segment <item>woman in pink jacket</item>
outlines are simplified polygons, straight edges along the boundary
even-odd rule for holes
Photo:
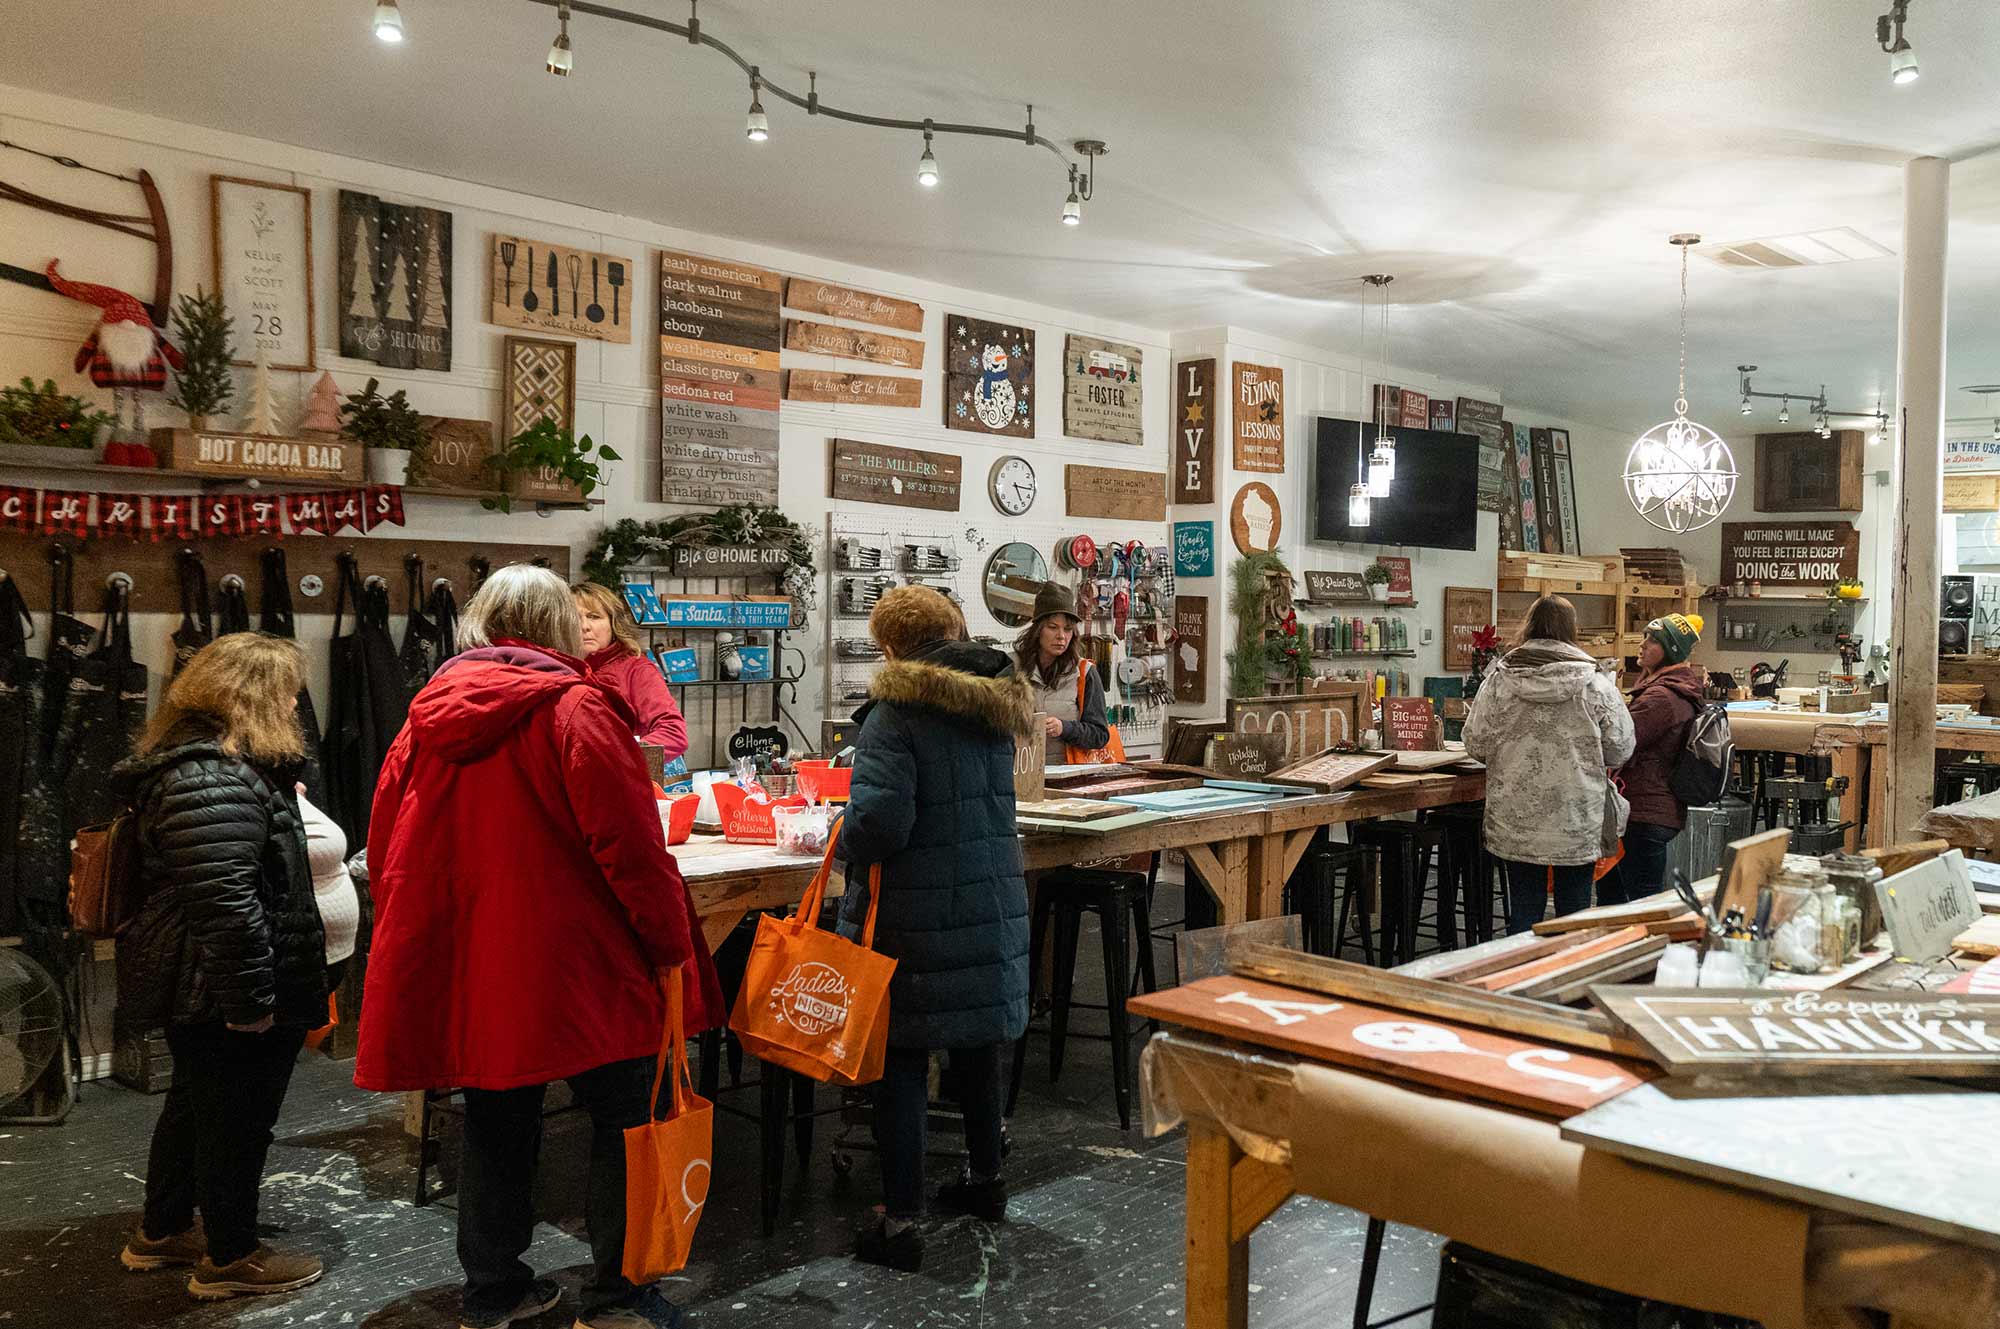
[[[633,733],[640,742],[661,746],[669,763],[684,755],[688,746],[685,721],[660,670],[644,652],[636,623],[621,597],[595,582],[581,582],[570,587],[581,620],[583,651],[592,674],[627,703],[634,717]]]

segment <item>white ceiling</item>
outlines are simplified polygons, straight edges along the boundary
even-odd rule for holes
[[[1358,275],[1394,271],[1393,356],[1404,367],[1499,388],[1512,400],[1624,430],[1652,424],[1672,407],[1676,257],[1664,237],[1689,229],[1721,242],[1847,225],[1900,252],[1902,161],[1926,152],[1954,158],[1949,384],[2000,383],[2000,98],[2000,5],[1981,0],[1914,0],[1908,34],[1924,69],[1917,84],[1892,88],[1872,24],[1886,0],[1470,0],[1014,1],[1009,4],[707,1],[702,25],[790,87],[815,68],[828,102],[878,114],[1016,124],[1029,100],[1043,134],[1111,143],[1082,228],[1061,227],[1062,169],[1045,151],[997,141],[940,139],[941,187],[917,189],[915,136],[816,121],[769,98],[771,142],[744,142],[745,79],[719,54],[584,14],[573,19],[576,75],[561,81],[541,72],[554,12],[524,0],[402,0],[410,40],[388,48],[367,34],[370,0],[216,0],[138,10],[106,0],[39,0],[11,8],[6,81],[1173,330],[1225,323],[1352,353],[1359,345]],[[1893,386],[1898,262],[1892,258],[1796,271],[1732,273],[1697,260],[1692,269],[1692,403],[1718,427],[1736,426],[1734,364],[1760,363],[1759,386],[1828,385],[1835,404],[1869,404]],[[684,22],[683,0],[621,0],[627,8]],[[1992,407],[1954,391],[1948,413],[1971,416]]]

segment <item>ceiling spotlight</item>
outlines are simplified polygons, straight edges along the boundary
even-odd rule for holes
[[[746,123],[746,137],[749,141],[759,143],[767,141],[769,134],[768,120],[760,99],[760,80],[753,67],[751,80],[752,96]]]
[[[396,0],[379,0],[374,7],[373,30],[378,40],[393,44],[402,42],[404,38],[403,23]]]
[[[1890,56],[1890,75],[1893,85],[1905,85],[1916,81],[1920,72],[1917,59],[1904,35],[1909,0],[1893,0],[1889,12],[1877,17],[1877,41],[1880,48]]]
[[[568,24],[570,12],[567,0],[558,5],[559,33],[549,49],[546,64],[547,72],[553,75],[567,77],[573,70],[573,54],[568,31]]]
[[[932,133],[927,124],[924,134],[924,149],[917,168],[917,177],[919,184],[927,188],[933,188],[939,183],[939,171],[937,162],[932,150]]]
[[[1751,415],[1753,409],[1751,400],[1749,396],[1746,392],[1741,401],[1740,408],[1740,413],[1745,416]]]
[[[1993,437],[1996,441],[2000,441],[2000,416],[1994,420]]]
[[[1070,169],[1071,188],[1063,207],[1061,219],[1064,225],[1077,226],[1081,221],[1081,203],[1077,190],[1077,170],[1073,165]]]
[[[1790,422],[1789,403],[1787,398],[1781,406],[1781,411],[1778,417],[1778,423],[1782,424],[1786,424]]]

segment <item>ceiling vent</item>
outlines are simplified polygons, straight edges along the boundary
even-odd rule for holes
[[[1893,256],[1893,252],[1851,228],[1843,227],[1824,230],[1767,237],[1742,242],[1701,245],[1694,251],[1720,266],[1736,270],[1765,270],[1817,266]]]

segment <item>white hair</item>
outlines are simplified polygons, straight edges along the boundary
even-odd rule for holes
[[[512,564],[491,573],[461,613],[456,635],[461,650],[489,646],[500,638],[516,638],[572,656],[582,655],[581,623],[567,582],[550,570],[530,564]]]

